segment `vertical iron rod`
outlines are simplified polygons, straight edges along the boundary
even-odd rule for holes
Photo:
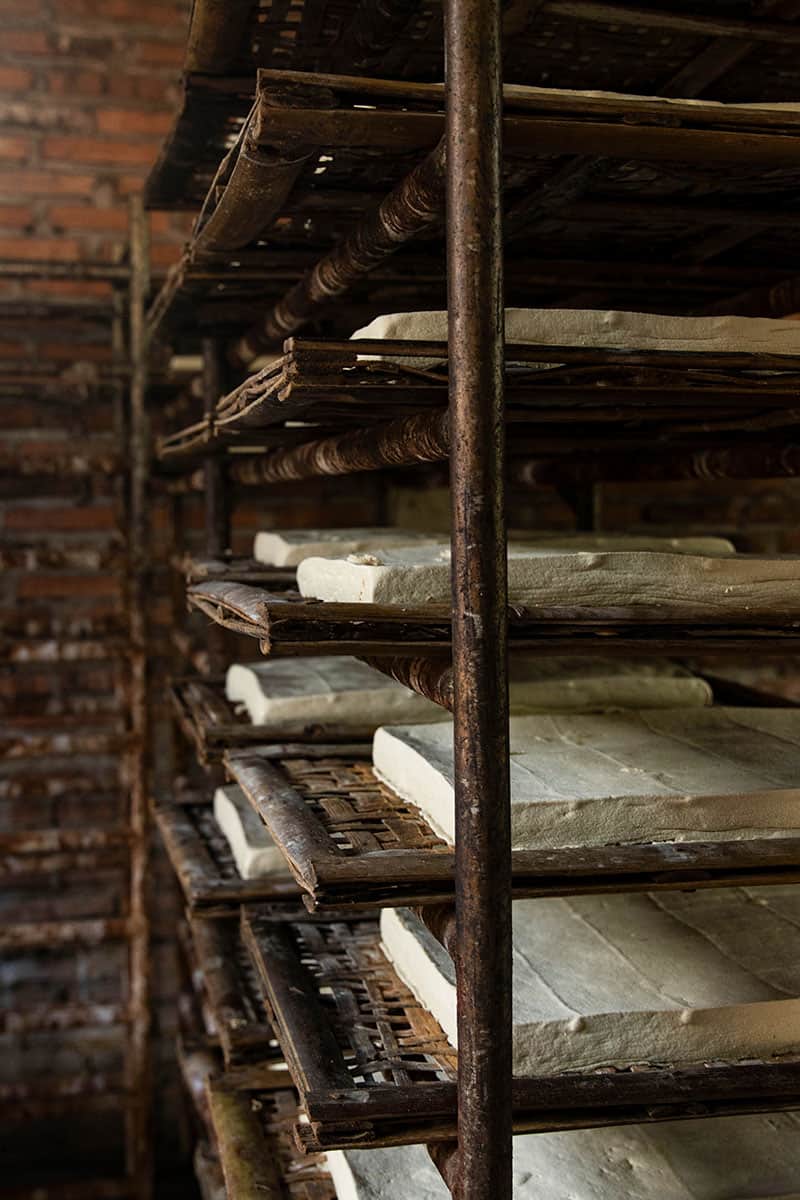
[[[507,664],[507,581],[504,494],[504,320],[501,197],[501,71],[499,0],[447,0],[445,7],[448,304],[449,325],[456,828],[456,966],[458,990],[458,1154],[454,1183],[458,1200],[510,1200],[512,1195],[511,1030],[511,898]]]
[[[130,460],[129,536],[129,611],[131,682],[130,699],[133,742],[129,814],[131,837],[129,876],[129,918],[131,925],[129,948],[129,992],[130,1018],[127,1063],[133,1105],[127,1116],[127,1170],[132,1179],[136,1200],[149,1200],[152,1193],[151,1117],[150,972],[148,905],[147,901],[149,820],[148,797],[148,748],[147,633],[146,609],[149,532],[148,508],[149,436],[146,406],[147,368],[147,342],[145,328],[145,306],[149,285],[149,243],[147,218],[138,195],[130,201],[130,233],[129,351],[131,363],[129,432]]]

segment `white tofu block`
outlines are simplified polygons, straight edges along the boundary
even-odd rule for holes
[[[226,674],[226,696],[231,702],[243,704],[253,724],[268,725],[275,736],[279,736],[283,728],[296,730],[298,726],[333,731],[377,726],[386,722],[434,721],[448,719],[445,710],[368,665],[350,657],[311,656],[297,659],[271,659],[255,663],[231,665]]]
[[[714,701],[710,684],[678,665],[667,661],[630,661],[596,658],[554,658],[530,656],[512,652],[509,658],[509,687],[511,711],[518,715],[542,713],[673,707],[706,707]]]
[[[262,531],[257,533],[254,542],[254,558],[260,563],[277,567],[291,567],[299,565],[306,557],[313,556],[325,557],[340,556],[367,550],[375,546],[393,548],[413,545],[440,544],[443,535],[429,535],[425,533],[388,526],[384,527],[313,530]]]
[[[683,1063],[765,1057],[798,1050],[800,1024],[800,889],[785,887],[704,890],[693,894],[609,895],[515,901],[513,908],[513,1069],[516,1074],[548,1073],[634,1063]],[[383,909],[380,934],[386,955],[419,1002],[432,1013],[453,1045],[457,1045],[455,974],[451,958],[410,909]]]
[[[702,353],[747,352],[795,356],[800,354],[800,330],[795,323],[777,319],[724,316],[700,318],[618,311],[506,308],[505,340],[510,344],[603,348],[625,350],[665,350]],[[424,311],[392,314],[379,317],[353,334],[351,339],[447,341],[447,311]],[[422,357],[407,358],[377,355],[365,356],[423,368],[441,361]]]
[[[513,1143],[514,1200],[658,1200],[797,1200],[800,1195],[800,1115],[793,1113],[776,1113],[516,1136]],[[339,1200],[449,1200],[449,1192],[423,1145],[365,1150],[328,1152],[327,1160]]]
[[[726,553],[665,550],[573,550],[555,544],[534,546],[509,543],[508,580],[510,602],[522,607],[563,606],[673,608],[731,618],[746,614],[800,613],[800,556],[743,556]],[[297,570],[298,588],[303,595],[325,601],[408,606],[450,602],[450,555],[447,549],[423,548],[384,550],[337,559],[307,558]]]
[[[276,847],[264,825],[250,804],[241,788],[236,785],[216,788],[213,800],[214,817],[230,847],[238,873],[244,879],[251,879],[269,875],[290,875],[282,851]]]
[[[510,722],[512,844],[517,849],[667,841],[740,840],[798,835],[800,828],[800,710],[710,707],[605,713],[514,716]],[[454,778],[452,721],[436,724],[378,728],[373,741],[373,763],[377,774],[403,798],[419,808],[425,818],[450,844],[454,842]]]

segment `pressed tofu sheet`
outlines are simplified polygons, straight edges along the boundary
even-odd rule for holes
[[[722,840],[798,836],[800,822],[800,709],[714,708],[660,709],[593,714],[570,713],[511,717],[511,840],[515,849],[651,842]],[[372,741],[375,772],[401,797],[415,805],[430,824],[451,844],[455,841],[453,722],[380,727]]]
[[[799,1051],[800,1044],[800,888],[785,886],[748,889],[708,889],[693,893],[625,894],[515,901],[513,905],[513,1061],[516,1074],[552,1073],[607,1065],[681,1063],[762,1058]],[[435,1016],[453,1046],[457,1045],[455,977],[451,958],[410,909],[384,909],[380,917],[383,950],[419,1002]]]

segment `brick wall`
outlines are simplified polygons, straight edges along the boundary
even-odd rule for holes
[[[0,0],[0,259],[32,263],[113,263],[126,245],[128,199],[141,187],[173,115],[191,0]],[[48,634],[126,633],[119,573],[125,562],[125,534],[118,466],[101,461],[113,451],[112,393],[97,378],[111,358],[110,284],[100,281],[66,281],[43,276],[36,279],[0,279],[0,474],[0,592],[0,641],[5,649]],[[118,754],[109,761],[77,753],[86,730],[114,736],[126,725],[123,658],[96,656],[83,661],[13,662],[0,668],[0,829],[108,827],[124,823],[127,805]],[[122,1168],[119,1114],[85,1116],[78,1101],[48,1118],[14,1122],[14,1138],[1,1139],[0,1160],[7,1183],[26,1174],[26,1163],[36,1162],[37,1182],[72,1172],[116,1174]],[[178,969],[170,937],[181,906],[164,859],[156,854],[151,867],[158,919],[153,928],[156,1089],[155,1122],[160,1194],[185,1148],[176,1072],[171,1059]],[[100,885],[89,871],[26,875],[0,892],[0,910],[8,921],[103,915],[123,911],[127,883],[118,870]],[[90,953],[106,955],[104,975],[87,950],[45,951],[6,963],[0,1009],[25,1009],[41,993],[42,1001],[71,995],[58,972],[70,969],[69,979],[99,979],[113,1001],[125,997],[125,961],[119,944],[110,944]],[[42,1083],[41,1062],[61,1063],[59,1048],[92,1046],[88,1033],[73,1030],[45,1045],[44,1034],[31,1035],[13,1060],[5,1044],[6,1076],[34,1090]],[[157,214],[151,219],[154,265],[164,267],[177,257],[187,229],[186,217]],[[96,470],[52,469],[63,454],[94,457]],[[115,1028],[113,1046],[123,1045],[125,1028]],[[44,473],[35,465],[50,457]]]
[[[110,262],[121,251],[126,239],[128,196],[139,189],[155,156],[175,106],[188,22],[189,0],[0,0],[0,259]],[[187,225],[183,216],[157,213],[152,217],[153,263],[162,266],[174,261]],[[4,298],[23,295],[102,296],[108,292],[105,283],[34,282],[2,284]],[[0,353],[12,353],[3,333]],[[69,343],[58,356],[68,358]]]

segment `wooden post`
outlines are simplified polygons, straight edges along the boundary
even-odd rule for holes
[[[447,194],[447,248],[449,327],[455,755],[458,1032],[458,1156],[454,1182],[458,1200],[510,1200],[512,1195],[511,1116],[511,883],[507,667],[507,582],[504,498],[504,304],[503,291],[500,7],[497,0],[447,0],[445,11]]]

